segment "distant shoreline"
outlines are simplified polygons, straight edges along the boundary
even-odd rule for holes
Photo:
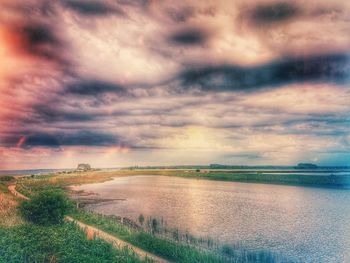
[[[11,176],[22,176],[36,174],[34,175],[41,174],[54,173],[71,170],[75,170],[73,169],[29,169],[27,170],[0,170],[0,176],[10,175]]]
[[[205,169],[196,168],[192,167],[187,169],[183,168],[173,169],[143,169],[137,168],[109,169],[93,169],[89,171],[77,171],[73,169],[46,169],[30,170],[4,171],[0,171],[0,175],[26,176],[27,175],[45,175],[60,176],[60,174],[72,175],[74,177],[79,174],[80,183],[84,183],[86,175],[90,174],[89,179],[90,183],[113,178],[113,177],[133,175],[148,175],[173,176],[185,178],[190,178],[211,180],[250,183],[272,184],[316,187],[339,188],[350,188],[350,169],[340,169],[339,167],[334,169],[327,169],[320,167],[317,169],[304,169],[286,168],[282,169],[278,168],[270,169],[262,168],[258,169],[251,168],[241,169],[243,168],[209,169],[207,165]]]

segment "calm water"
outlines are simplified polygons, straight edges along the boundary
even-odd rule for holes
[[[124,198],[126,201],[115,201],[92,206],[93,210],[101,213],[118,215],[136,219],[141,213],[147,216],[163,217],[169,225],[174,226],[198,236],[210,236],[224,243],[232,243],[242,242],[249,247],[256,248],[265,248],[304,262],[350,262],[350,190],[344,190],[271,185],[213,181],[157,176],[134,176],[118,178],[112,181],[96,184],[85,185],[76,187],[80,190],[92,191],[99,194],[103,198]]]

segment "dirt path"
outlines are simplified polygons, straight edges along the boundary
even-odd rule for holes
[[[156,262],[160,262],[162,263],[169,262],[157,256],[145,251],[126,242],[117,238],[116,237],[89,225],[86,224],[76,220],[70,216],[66,216],[66,220],[75,222],[83,229],[88,233],[95,235],[100,238],[106,241],[111,243],[117,248],[121,248],[126,247],[131,250],[142,258],[148,257]]]
[[[168,261],[148,252],[143,250],[124,241],[99,229],[92,226],[88,225],[69,216],[64,217],[67,221],[74,222],[89,235],[95,236],[104,240],[110,243],[115,247],[119,249],[122,248],[126,247],[131,250],[140,257],[143,258],[147,258],[151,259],[156,262],[161,263],[166,263],[170,261]],[[18,192],[17,192],[15,183],[13,184],[8,186],[8,190],[15,196],[21,199],[29,200],[29,198]]]
[[[28,200],[29,200],[29,198],[20,193],[16,191],[16,185],[14,184],[12,184],[8,186],[8,191],[9,189],[10,193],[17,197],[21,199]]]

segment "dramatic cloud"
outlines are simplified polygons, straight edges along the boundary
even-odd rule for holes
[[[220,91],[240,91],[238,90],[247,91],[254,89],[259,89],[265,87],[277,87],[288,84],[307,82],[328,82],[338,84],[348,84],[350,73],[350,63],[348,54],[336,54],[332,55],[328,55],[299,58],[288,58],[270,63],[254,67],[226,66],[211,66],[194,69],[190,69],[183,72],[179,77],[182,81],[182,87],[187,88],[198,88],[207,91],[213,90]]]
[[[64,42],[57,35],[55,26],[49,24],[49,23],[24,20],[20,22],[15,23],[9,26],[8,30],[9,42],[11,42],[11,45],[14,50],[25,55],[32,56],[52,62],[63,65],[68,67],[68,63],[64,57]]]
[[[88,131],[82,130],[82,131],[71,133],[28,133],[27,135],[17,136],[11,136],[5,139],[3,142],[9,146],[15,146],[23,148],[29,148],[41,146],[41,147],[58,148],[62,146],[108,146],[118,144],[118,140],[115,136],[108,134],[97,132]]]
[[[63,0],[62,2],[63,6],[64,6],[82,15],[89,16],[99,16],[116,14],[119,15],[125,15],[125,13],[121,9],[117,7],[101,1],[85,0]]]
[[[73,94],[75,94],[85,96],[96,96],[100,94],[107,93],[117,93],[122,94],[126,92],[124,88],[119,85],[102,81],[94,80],[85,80],[83,81],[75,82],[67,84],[66,91],[67,92]]]
[[[186,28],[186,29],[176,32],[172,35],[169,37],[169,41],[175,44],[184,45],[193,45],[204,44],[207,40],[208,38],[207,33],[202,30],[198,28]]]
[[[35,118],[31,119],[31,121],[33,120],[37,122],[38,121],[42,121],[48,123],[52,122],[69,121],[73,122],[84,121],[91,121],[97,118],[94,114],[78,111],[72,111],[61,109],[52,105],[42,104],[37,104],[39,105],[34,105],[33,108],[35,110],[36,114],[35,113]]]
[[[224,163],[233,164],[294,164],[301,161],[322,164],[347,164],[350,158],[350,128],[349,124],[350,100],[350,42],[349,3],[341,0],[328,1],[320,0],[315,4],[299,0],[291,1],[260,0],[254,1],[150,1],[106,0],[102,1],[68,0],[53,1],[45,0],[3,0],[0,17],[0,169],[67,167],[75,166],[77,162],[89,162],[94,166],[103,166]]]
[[[285,1],[283,2],[273,2],[265,4],[258,4],[251,12],[251,19],[258,25],[266,23],[282,22],[296,17],[300,14],[300,11],[293,1]]]

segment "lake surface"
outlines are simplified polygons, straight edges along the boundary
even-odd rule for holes
[[[209,236],[223,243],[233,244],[240,242],[251,248],[262,248],[274,251],[293,259],[305,262],[345,263],[350,261],[350,190],[345,190],[276,185],[212,181],[161,176],[133,176],[119,178],[102,183],[78,186],[76,190],[83,190],[95,192],[102,198],[111,198],[126,199],[122,201],[115,201],[93,205],[88,208],[100,213],[123,216],[136,220],[140,214],[162,218],[170,225],[189,232],[197,236]]]

